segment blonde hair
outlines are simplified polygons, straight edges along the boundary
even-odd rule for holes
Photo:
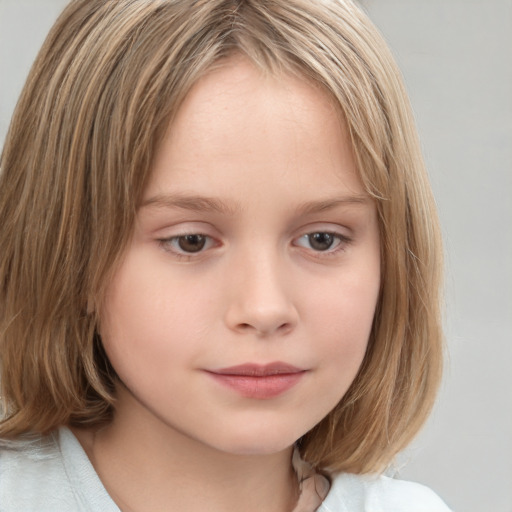
[[[0,425],[0,437],[11,438],[26,433],[45,433],[60,425],[92,426],[109,420],[115,403],[114,388],[115,376],[96,333],[97,311],[107,283],[131,235],[141,193],[148,178],[155,149],[179,105],[196,80],[231,54],[244,54],[264,72],[297,74],[323,87],[338,104],[351,137],[361,179],[377,203],[382,247],[382,288],[366,355],[355,381],[335,409],[298,442],[302,455],[320,470],[359,472],[381,471],[420,428],[431,408],[441,375],[442,339],[439,308],[441,248],[436,212],[421,154],[411,111],[399,72],[384,42],[367,17],[350,0],[75,0],[65,9],[51,31],[31,71],[14,114],[1,159],[0,194],[0,345],[4,417]]]

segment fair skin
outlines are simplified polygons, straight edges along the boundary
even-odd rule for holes
[[[296,480],[290,464],[294,442],[327,415],[345,394],[363,361],[380,287],[379,235],[375,206],[365,193],[357,174],[347,133],[330,99],[319,89],[294,76],[265,77],[248,61],[237,56],[202,78],[191,90],[159,148],[138,215],[133,238],[107,291],[100,326],[104,348],[121,381],[117,387],[116,413],[112,424],[93,434],[77,433],[102,481],[122,510],[147,511],[181,510],[196,511],[253,511],[283,512],[292,510],[297,498]],[[263,374],[225,375],[223,370],[250,363]]]

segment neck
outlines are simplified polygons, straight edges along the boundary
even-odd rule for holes
[[[106,489],[123,512],[134,512],[179,510],[216,512],[243,511],[292,512],[298,497],[297,478],[291,466],[292,447],[277,453],[249,455],[227,453],[206,445],[154,419],[150,413],[142,410],[133,415],[134,406],[117,408],[113,423],[95,432],[75,431]]]

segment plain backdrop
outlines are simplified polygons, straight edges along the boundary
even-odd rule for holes
[[[414,109],[433,186],[440,212],[446,246],[446,330],[448,361],[438,404],[429,422],[413,444],[399,459],[401,477],[422,482],[436,490],[456,512],[512,512],[512,103],[512,0],[362,0],[363,6],[387,39],[401,67]],[[49,28],[66,0],[0,0],[0,146],[4,139],[12,112],[30,66]]]

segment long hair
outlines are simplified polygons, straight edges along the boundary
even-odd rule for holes
[[[381,471],[420,428],[432,406],[442,367],[442,338],[440,316],[441,245],[437,217],[407,97],[399,72],[383,40],[362,11],[349,0],[73,0],[54,25],[32,68],[13,117],[0,162],[0,346],[3,411],[0,436],[9,439],[25,433],[46,433],[60,425],[90,426],[109,421],[115,404],[114,387],[116,376],[103,351],[96,329],[103,292],[130,238],[140,198],[151,169],[155,149],[190,87],[206,72],[235,53],[247,56],[261,72],[277,76],[290,73],[320,85],[334,100],[348,128],[361,180],[377,204],[381,245],[381,291],[367,352],[355,381],[335,409],[299,441],[300,453],[319,470],[360,472]]]

